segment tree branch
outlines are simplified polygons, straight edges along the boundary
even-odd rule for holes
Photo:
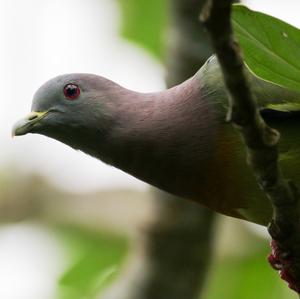
[[[299,222],[299,195],[295,186],[289,181],[284,178],[278,163],[278,151],[277,147],[280,137],[280,133],[269,127],[262,118],[256,105],[256,100],[249,87],[249,78],[245,70],[241,53],[238,43],[234,40],[232,26],[230,21],[232,0],[208,0],[201,14],[201,19],[208,30],[221,67],[225,83],[228,90],[229,100],[229,109],[227,119],[233,123],[240,130],[247,148],[247,158],[248,162],[252,167],[259,184],[270,200],[273,207],[273,218],[269,227],[269,232],[273,239],[273,253],[269,259],[275,269],[280,270],[282,278],[289,282],[289,287],[300,293],[300,245]]]

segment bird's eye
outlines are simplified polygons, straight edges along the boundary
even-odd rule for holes
[[[74,100],[78,98],[80,94],[80,88],[75,84],[67,84],[64,88],[64,93],[65,97],[69,100]]]

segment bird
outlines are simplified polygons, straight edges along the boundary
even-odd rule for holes
[[[176,86],[162,91],[145,93],[129,90],[106,78],[94,74],[78,73],[61,75],[48,81],[38,89],[33,98],[30,114],[16,123],[12,130],[13,137],[31,133],[41,134],[57,140],[73,148],[96,158],[164,191],[185,198],[222,214],[266,226],[272,218],[272,206],[258,185],[250,168],[247,164],[245,147],[240,135],[226,119],[226,114],[228,107],[228,97],[217,58],[213,54],[193,77]],[[298,179],[300,174],[300,135],[297,128],[300,123],[300,94],[258,78],[248,71],[250,84],[257,101],[258,107],[263,118],[273,127],[283,133],[279,148],[281,165],[287,177]]]

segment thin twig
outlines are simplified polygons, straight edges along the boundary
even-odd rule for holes
[[[269,226],[269,232],[272,238],[276,241],[276,245],[281,251],[285,253],[285,258],[289,257],[290,265],[287,273],[281,269],[281,273],[289,276],[282,278],[290,282],[289,286],[299,293],[300,287],[300,238],[298,198],[299,198],[296,187],[289,181],[284,178],[278,163],[278,152],[277,147],[280,137],[279,132],[269,127],[262,118],[256,105],[256,100],[249,87],[249,79],[245,70],[241,53],[238,43],[234,40],[232,27],[230,18],[231,14],[232,0],[208,0],[201,14],[201,19],[210,34],[213,45],[220,64],[227,89],[229,97],[229,103],[228,120],[238,127],[243,137],[247,150],[247,159],[253,170],[260,186],[272,203],[273,209],[273,218]]]

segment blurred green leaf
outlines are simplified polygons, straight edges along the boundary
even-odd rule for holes
[[[91,299],[96,297],[102,289],[106,287],[112,282],[119,270],[122,261],[127,252],[127,242],[122,238],[99,232],[94,232],[86,231],[81,228],[65,228],[59,232],[62,239],[70,253],[71,263],[62,276],[59,283],[59,299],[81,299],[86,298]]]
[[[242,5],[235,5],[233,11],[233,22],[235,33],[242,47],[245,61],[250,70],[257,76],[263,79],[285,87],[295,91],[300,91],[300,30],[274,17],[255,11],[253,11]]]
[[[126,38],[138,44],[152,53],[158,59],[162,60],[164,49],[164,35],[167,22],[167,0],[118,0],[121,10],[122,19],[121,28],[121,34]]]
[[[278,272],[273,270],[266,260],[268,253],[268,245],[264,244],[265,250],[261,250],[260,255],[256,252],[252,255],[233,257],[228,257],[215,261],[210,272],[210,278],[204,299],[220,298],[241,299],[264,299],[268,298],[277,299],[294,299],[298,298],[296,293],[290,290],[285,282],[280,279]]]

